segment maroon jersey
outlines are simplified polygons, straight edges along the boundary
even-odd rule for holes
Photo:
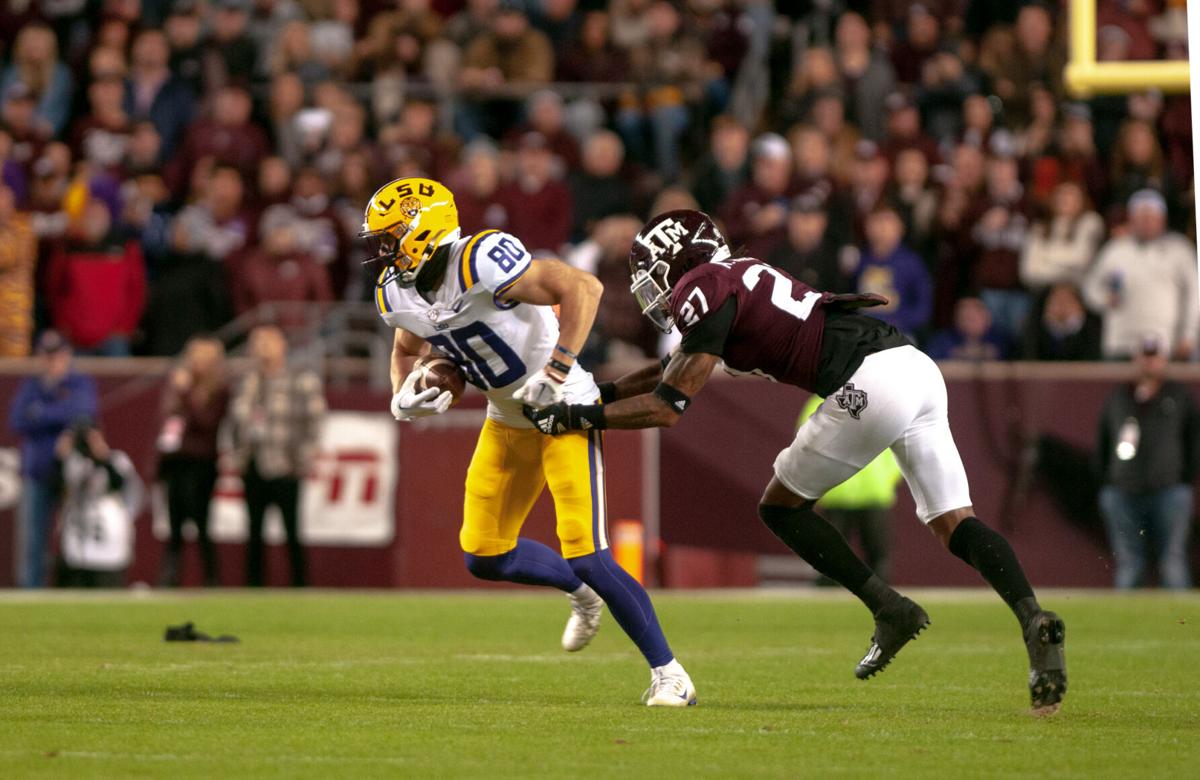
[[[876,296],[837,296],[817,291],[779,269],[751,257],[702,264],[689,271],[672,287],[671,312],[684,338],[683,351],[702,351],[721,355],[727,368],[737,373],[752,373],[825,395],[842,386],[867,354],[910,343],[888,324],[851,312],[853,308],[885,302]]]

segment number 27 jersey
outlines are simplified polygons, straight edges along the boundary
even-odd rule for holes
[[[736,303],[736,314],[727,335],[721,356],[727,368],[736,373],[755,373],[811,391],[816,390],[825,316],[822,304],[824,295],[780,270],[754,259],[736,259],[703,264],[690,270],[673,286],[670,309],[685,340],[683,349],[687,350],[687,335],[716,313],[733,297]]]

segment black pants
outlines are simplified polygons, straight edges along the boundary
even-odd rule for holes
[[[886,582],[890,580],[891,522],[891,510],[883,508],[861,509],[832,509],[822,508],[820,513],[850,541],[856,535],[860,538],[864,554],[865,561],[878,577]]]
[[[264,551],[263,529],[265,512],[269,506],[274,505],[279,509],[284,526],[290,561],[293,586],[306,586],[306,569],[305,554],[298,535],[298,507],[300,480],[295,477],[264,478],[259,473],[255,464],[251,462],[243,477],[244,490],[249,522],[246,556],[246,585],[254,587],[262,586],[264,582]]]
[[[107,571],[79,569],[72,568],[61,560],[58,567],[57,578],[58,587],[69,588],[86,588],[119,589],[125,587],[125,570]]]
[[[211,586],[219,584],[217,554],[208,531],[209,510],[217,477],[216,461],[202,458],[178,457],[164,460],[159,470],[166,487],[170,532],[161,578],[164,585],[174,587],[180,583],[180,561],[183,542],[183,526],[190,519],[197,529],[197,539],[201,555],[205,584]]]

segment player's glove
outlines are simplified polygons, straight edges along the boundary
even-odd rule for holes
[[[564,402],[559,402],[544,407],[536,408],[526,404],[522,407],[523,415],[531,421],[540,432],[549,435],[558,435],[574,430],[602,429],[606,427],[603,407],[598,405],[568,404]]]
[[[543,368],[528,378],[524,384],[514,393],[513,398],[525,405],[536,408],[549,407],[562,401],[564,396],[564,381]]]
[[[440,414],[446,411],[453,402],[453,395],[447,390],[440,390],[435,387],[419,392],[415,391],[419,373],[414,371],[409,373],[399,391],[393,395],[390,406],[391,413],[399,421],[410,421],[421,417]]]

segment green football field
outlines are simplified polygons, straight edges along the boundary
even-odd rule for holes
[[[836,594],[658,594],[656,602],[674,649],[697,683],[700,706],[681,710],[648,709],[638,703],[649,674],[607,614],[599,638],[583,653],[568,655],[557,648],[568,602],[557,594],[227,593],[216,595],[0,595],[0,777],[580,777],[1195,777],[1200,775],[1200,596],[1051,593],[1042,599],[1066,619],[1070,692],[1062,712],[1044,720],[1028,716],[1024,652],[1014,619],[990,593],[916,591],[934,624],[877,679],[859,683],[852,672],[872,630],[865,608]],[[204,631],[238,635],[237,645],[162,642],[163,627],[188,620]]]

